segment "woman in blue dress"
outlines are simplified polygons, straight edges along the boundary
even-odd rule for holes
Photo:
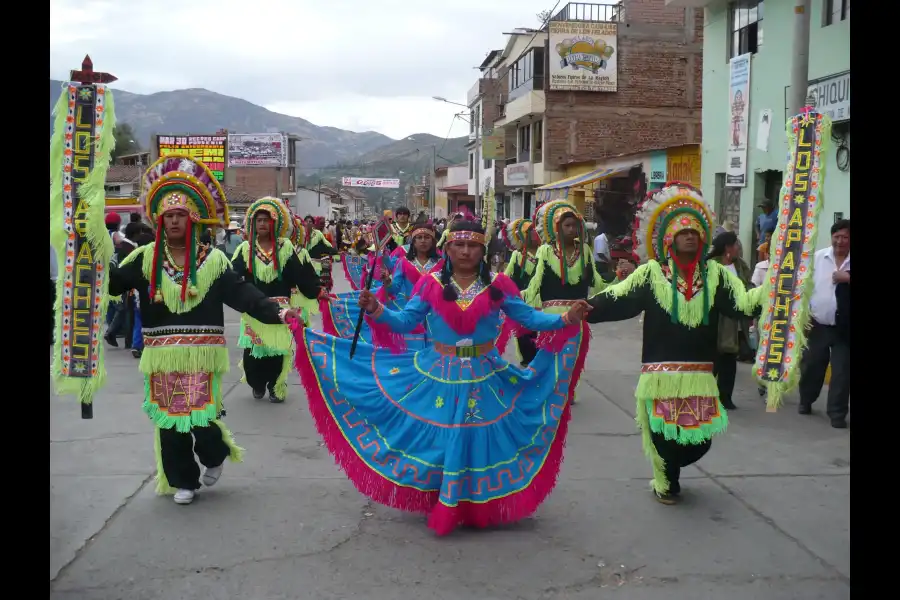
[[[443,536],[459,525],[483,527],[519,520],[533,514],[554,487],[561,466],[569,416],[570,382],[577,377],[581,322],[589,305],[579,300],[564,314],[548,314],[532,309],[521,300],[517,286],[505,274],[492,275],[485,259],[487,239],[480,224],[457,222],[447,237],[446,261],[440,273],[422,275],[403,311],[388,310],[369,292],[362,292],[358,303],[369,313],[373,328],[405,333],[426,324],[428,347],[398,354],[360,342],[353,359],[349,358],[350,341],[294,325],[298,346],[296,361],[318,430],[336,461],[361,493],[380,503],[406,511],[427,513],[429,527]],[[541,350],[527,369],[506,362],[494,346],[501,324],[501,311],[530,329],[573,340],[556,352]]]
[[[381,303],[393,310],[401,310],[411,296],[414,287],[424,273],[440,271],[443,263],[436,249],[436,235],[432,226],[427,224],[417,224],[410,236],[411,242],[405,254],[398,254],[391,272],[384,266],[375,270],[381,281],[373,280],[372,291]],[[359,304],[360,291],[339,294],[328,303],[322,303],[323,329],[328,334],[344,338],[353,338],[360,311]],[[367,318],[360,332],[360,339],[365,342],[399,351],[409,348],[422,348],[425,344],[425,327],[421,326],[402,336],[383,331],[379,332],[371,329]],[[362,280],[359,290],[363,289],[368,270],[363,267]]]

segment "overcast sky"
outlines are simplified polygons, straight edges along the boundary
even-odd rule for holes
[[[554,7],[556,0],[192,0],[182,4],[151,0],[50,0],[50,79],[65,79],[88,52],[97,70],[111,72],[119,78],[112,87],[142,94],[188,88],[203,88],[247,100],[277,112],[300,117],[315,123],[356,131],[374,130],[396,139],[421,131],[444,137],[453,123],[452,136],[465,135],[468,125],[452,116],[463,108],[432,100],[434,95],[465,104],[467,90],[477,81],[477,67],[491,49],[502,49],[507,38],[501,34],[516,27],[538,27],[537,12]]]

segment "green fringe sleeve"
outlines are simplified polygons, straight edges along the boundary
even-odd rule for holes
[[[528,287],[522,292],[523,301],[534,308],[540,308],[542,303],[540,292],[543,278],[546,261],[548,260],[548,254],[552,255],[552,248],[548,245],[541,245],[535,254],[536,262],[535,272],[530,281]]]
[[[515,272],[516,265],[520,262],[521,258],[521,254],[518,250],[514,250],[510,256],[504,274],[509,277],[513,277]]]

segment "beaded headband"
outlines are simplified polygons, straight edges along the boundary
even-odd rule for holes
[[[452,231],[448,233],[447,242],[462,241],[472,241],[483,245],[487,243],[485,234],[472,231]]]
[[[410,239],[414,239],[417,235],[427,235],[433,238],[436,236],[433,230],[426,228],[419,228],[414,230],[413,230],[410,236]]]

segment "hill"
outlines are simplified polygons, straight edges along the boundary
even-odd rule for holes
[[[344,162],[355,162],[360,156],[369,154],[376,149],[394,142],[390,137],[374,132],[353,132],[331,127],[321,127],[300,118],[276,113],[241,99],[220,94],[203,89],[191,89],[161,92],[147,95],[135,94],[113,87],[115,94],[116,114],[118,122],[127,122],[133,127],[142,148],[148,149],[154,134],[211,133],[223,128],[235,132],[252,133],[278,131],[295,134],[304,139],[297,144],[298,164],[308,168],[324,167]],[[62,82],[50,80],[50,111],[59,97]],[[52,132],[53,122],[52,115],[50,127]]]

